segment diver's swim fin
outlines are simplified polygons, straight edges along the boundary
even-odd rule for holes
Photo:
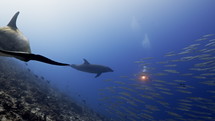
[[[41,55],[39,55],[23,52],[11,51],[1,50],[0,48],[0,53],[3,53],[9,56],[11,56],[21,60],[27,62],[31,60],[34,60],[50,64],[54,65],[63,66],[70,66],[70,64],[67,64],[54,61]]]

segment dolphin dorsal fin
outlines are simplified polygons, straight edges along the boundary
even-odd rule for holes
[[[17,29],[16,22],[17,18],[19,14],[19,10],[12,18],[8,24],[7,26],[8,26],[14,29]]]
[[[82,59],[84,60],[84,64],[90,64],[86,59]]]

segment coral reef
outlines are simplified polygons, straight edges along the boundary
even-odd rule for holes
[[[16,61],[12,59],[5,58],[1,57],[0,60],[0,120],[3,121],[100,121],[105,120],[103,117],[89,110],[84,109],[79,105],[74,102],[71,98],[63,94],[59,91],[50,86],[44,79],[44,77],[40,78],[36,75],[32,73],[29,69],[25,67]]]

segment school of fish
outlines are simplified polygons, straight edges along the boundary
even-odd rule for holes
[[[106,111],[107,115],[112,116],[112,119],[124,121],[138,121],[142,120],[151,121],[199,121],[211,121],[215,120],[215,34],[207,34],[196,40],[192,41],[192,44],[185,47],[180,50],[172,51],[165,54],[160,58],[155,58],[151,57],[147,58],[143,58],[133,63],[140,67],[147,66],[147,72],[140,72],[130,75],[123,75],[115,79],[109,79],[103,80],[110,86],[100,90],[100,99],[101,105]],[[142,80],[137,77],[143,73],[150,77],[146,80]]]

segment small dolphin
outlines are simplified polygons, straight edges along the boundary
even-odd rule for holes
[[[90,64],[86,59],[82,59],[84,60],[84,63],[80,65],[78,65],[72,64],[71,67],[76,69],[80,71],[91,73],[96,73],[97,75],[96,74],[95,78],[99,77],[102,73],[108,72],[112,72],[114,71],[110,68],[106,66],[100,65]]]
[[[16,21],[19,14],[19,12],[17,12],[12,18],[6,27],[1,27],[0,30],[0,56],[13,57],[26,62],[32,60],[40,61],[45,63],[62,66],[70,66],[70,64],[60,63],[47,58],[41,55],[32,54],[31,51],[29,41],[16,26]]]

